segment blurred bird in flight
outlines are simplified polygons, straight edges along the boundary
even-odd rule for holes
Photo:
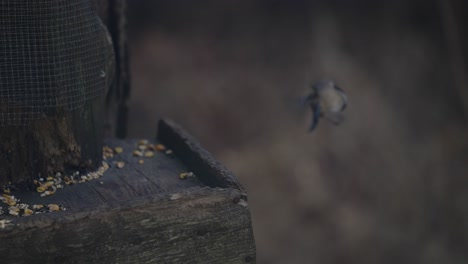
[[[317,126],[321,117],[323,117],[337,126],[344,120],[343,112],[347,106],[347,97],[344,91],[336,85],[333,81],[329,80],[322,80],[312,85],[311,88],[312,91],[309,94],[302,98],[302,105],[304,106],[309,105],[311,108],[313,113],[312,122],[309,128],[309,132],[312,132]]]

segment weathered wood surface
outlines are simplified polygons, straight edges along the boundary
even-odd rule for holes
[[[40,203],[44,204],[55,203],[65,206],[67,211],[39,214],[27,217],[0,216],[13,221],[0,230],[0,255],[5,263],[255,263],[255,247],[250,217],[245,194],[241,186],[229,172],[223,168],[224,175],[229,175],[229,180],[222,180],[223,175],[216,175],[212,172],[205,175],[203,169],[199,169],[197,177],[190,177],[185,180],[179,178],[180,172],[195,171],[189,164],[178,158],[187,154],[176,151],[184,145],[198,146],[185,151],[203,151],[198,155],[204,163],[216,166],[217,162],[182,130],[170,122],[162,122],[159,137],[168,141],[162,141],[166,146],[174,148],[175,156],[169,156],[161,152],[150,158],[138,158],[131,155],[136,146],[136,141],[109,140],[105,143],[112,147],[121,146],[125,151],[109,161],[123,161],[127,164],[120,169],[113,166],[99,179],[88,182],[66,187],[54,195],[41,198],[38,193],[16,193],[22,202],[30,204]],[[233,183],[227,187],[215,186],[215,182],[226,182]],[[145,163],[139,164],[138,159],[143,159]],[[183,138],[185,143],[175,143]]]
[[[243,188],[235,177],[224,165],[219,162],[196,141],[191,135],[187,133],[179,126],[170,120],[160,120],[158,127],[158,139],[165,142],[171,142],[171,147],[178,153],[178,157],[193,170],[204,183],[209,186],[227,188],[234,188],[242,192],[245,192]]]
[[[92,0],[92,3],[97,13],[108,28],[113,40],[116,62],[116,77],[110,92],[107,96],[106,100],[107,106],[107,135],[111,137],[115,135],[119,138],[125,138],[127,130],[128,101],[130,94],[130,74],[129,65],[127,21],[127,0]]]
[[[9,186],[13,188],[22,190],[33,189],[32,181],[42,176],[53,175],[57,172],[70,170],[95,169],[100,165],[102,158],[101,154],[103,133],[102,125],[103,103],[99,98],[86,103],[82,110],[69,112],[65,111],[56,113],[48,118],[35,120],[26,126],[15,126],[1,127],[0,132],[0,186]]]

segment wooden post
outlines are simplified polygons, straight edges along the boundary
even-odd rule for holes
[[[114,82],[106,99],[106,136],[121,138],[125,138],[127,134],[128,102],[130,94],[130,75],[128,59],[127,14],[127,0],[91,0],[97,13],[108,28],[113,39],[116,62],[116,74]]]
[[[102,100],[97,99],[85,104],[83,111],[63,112],[53,117],[35,120],[27,126],[11,127],[1,127],[0,132],[0,186],[6,186],[12,189],[22,190],[33,189],[32,180],[49,176],[53,176],[58,172],[90,170],[94,170],[100,165],[102,158]]]
[[[108,72],[105,63],[105,32],[100,31],[100,25],[89,2],[85,1],[64,2],[38,1],[27,2],[8,0],[3,0],[0,18],[2,25],[0,52],[0,113],[2,125],[0,129],[0,187],[23,190],[35,188],[32,184],[33,180],[53,176],[58,172],[93,170],[101,165],[103,131],[102,127],[103,113],[103,96],[106,83],[105,77]]]

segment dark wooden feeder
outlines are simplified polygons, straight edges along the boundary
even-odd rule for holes
[[[100,177],[75,184],[66,185],[51,195],[42,195],[34,190],[11,190],[11,194],[4,191],[2,207],[4,212],[0,216],[0,255],[3,263],[255,263],[256,256],[254,239],[246,192],[233,174],[202,148],[196,140],[171,120],[160,120],[157,136],[148,142],[153,148],[157,144],[165,145],[166,149],[157,149],[150,155],[134,155],[140,141],[123,139],[106,139],[103,144],[114,150],[113,157],[107,157],[106,161],[111,167]],[[63,139],[78,139],[77,149],[87,150],[76,156],[94,155],[102,147],[97,119],[91,119],[97,130],[84,130],[80,124],[90,122],[89,116],[102,117],[102,107],[96,107],[98,101],[94,101],[87,106],[90,114],[67,114],[56,119],[50,119],[44,124],[54,129],[61,127],[59,121],[64,122],[71,131],[78,131],[60,139],[63,144],[54,146],[63,149],[63,153],[68,153],[69,142]],[[98,13],[110,27],[116,47],[117,67],[117,86],[128,93],[128,72],[126,64],[125,30],[123,26],[125,1],[96,1]],[[18,216],[11,215],[6,203],[14,195],[14,207],[21,208]],[[45,206],[28,216],[21,204]],[[26,133],[15,136],[15,145],[21,145],[23,139],[31,139],[31,134]],[[125,96],[121,94],[117,109],[125,117]],[[0,136],[11,134],[16,128],[0,128]],[[50,138],[49,129],[43,128],[44,135],[37,135],[37,140]],[[41,141],[43,149],[47,153],[48,141]],[[2,184],[8,181],[7,176],[0,174]],[[41,120],[33,122],[30,126],[40,126]],[[4,159],[0,165],[12,168]],[[26,148],[20,153],[31,153]],[[33,151],[44,151],[40,147]],[[24,176],[20,181],[28,181]]]

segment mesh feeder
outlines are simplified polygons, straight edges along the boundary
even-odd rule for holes
[[[112,44],[108,32],[96,14],[89,0],[36,0],[32,1],[14,0],[0,0],[0,126],[10,126],[27,125],[33,120],[53,116],[63,111],[73,111],[81,109],[88,101],[104,95],[113,75],[114,67],[114,60]]]
[[[104,96],[108,91],[115,73],[115,62],[114,49],[109,32],[96,13],[95,7],[90,0],[0,0],[0,187],[11,183],[19,189],[31,189],[31,183],[41,177],[69,171],[92,171],[98,169],[102,160],[102,136]]]

